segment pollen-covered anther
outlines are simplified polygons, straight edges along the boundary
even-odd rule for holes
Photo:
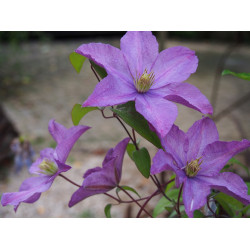
[[[187,164],[185,168],[185,173],[186,171],[187,176],[192,177],[196,176],[200,169],[201,169],[200,166],[201,165],[203,161],[200,161],[202,157],[197,158],[199,159],[193,160],[190,162],[188,163],[187,161]]]
[[[39,168],[40,169],[39,173],[47,175],[53,175],[57,172],[58,168],[55,162],[51,161],[47,159],[45,159],[40,163]]]
[[[136,79],[134,79],[134,84],[136,88],[139,93],[143,93],[147,92],[154,83],[155,79],[155,76],[153,72],[148,73],[146,68],[141,76],[136,75]]]

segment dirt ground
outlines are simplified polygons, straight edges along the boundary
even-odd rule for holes
[[[68,59],[69,54],[81,44],[94,41],[108,43],[118,47],[120,39],[109,39],[98,38],[90,40],[33,42],[22,44],[21,53],[12,52],[8,46],[0,48],[10,55],[9,63],[10,67],[16,61],[20,62],[23,74],[28,80],[14,90],[12,94],[2,100],[3,108],[20,133],[28,137],[32,143],[37,155],[41,149],[53,145],[53,141],[47,130],[48,121],[53,118],[67,127],[72,126],[70,113],[74,103],[81,103],[87,98],[94,88],[97,81],[90,68],[88,62],[85,63],[80,74],[76,73]],[[112,202],[108,197],[101,195],[91,197],[71,208],[67,206],[69,199],[76,188],[63,179],[58,177],[53,184],[50,190],[42,194],[41,198],[34,204],[21,204],[16,214],[11,207],[0,207],[0,217],[104,217],[103,210],[106,204]],[[104,120],[98,111],[92,111],[80,122],[93,128],[85,133],[76,144],[69,157],[68,162],[73,166],[72,170],[64,174],[81,185],[82,175],[87,169],[100,166],[107,150],[115,145],[127,135],[116,120]],[[221,55],[225,52],[228,44],[217,44],[213,42],[205,42],[201,43],[173,41],[166,42],[168,47],[179,45],[186,46],[196,51],[199,61],[197,73],[193,74],[187,81],[197,87],[211,100],[213,82],[217,65]],[[228,141],[246,139],[250,139],[250,101],[246,101],[242,106],[216,122],[220,135],[220,139]],[[216,108],[215,115],[245,95],[250,89],[249,82],[230,76],[225,76],[221,78]],[[149,180],[142,178],[135,166],[126,155],[124,160],[122,182],[121,184],[131,186],[137,189],[142,196],[148,196],[155,188]],[[249,72],[250,58],[250,46],[240,46],[233,51],[226,63],[225,68],[240,72]],[[19,175],[15,175],[12,168],[7,180],[0,182],[0,193],[17,191],[23,180],[30,176],[25,167]],[[185,131],[198,119],[202,117],[200,113],[178,104],[179,113],[176,124]],[[128,208],[128,205],[112,206],[112,217],[123,217],[134,215],[139,211],[137,207]],[[249,150],[236,157],[250,167],[250,155]],[[149,148],[151,158],[155,154],[156,148],[142,139],[141,143]],[[149,205],[151,209],[160,196],[154,199]],[[239,173],[244,177],[245,173],[243,169],[239,169]]]

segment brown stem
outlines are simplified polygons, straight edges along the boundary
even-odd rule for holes
[[[160,190],[157,190],[150,196],[149,197],[143,205],[139,211],[136,217],[137,218],[139,218],[143,210],[146,211],[144,209],[147,204],[159,191]]]
[[[137,151],[138,150],[139,150],[138,146],[137,145],[135,140],[134,142],[134,140],[131,136],[125,125],[124,125],[119,117],[115,114],[114,115],[115,117],[120,123],[127,133],[134,145],[135,145]]]
[[[178,195],[177,208],[176,212],[177,211],[179,217],[181,218],[180,207],[180,199],[183,187],[183,183],[180,188],[179,194]]]
[[[100,80],[95,70],[92,65],[91,63],[91,68],[93,72],[100,83]]]
[[[58,175],[60,176],[72,184],[80,188],[81,186],[77,184],[63,175],[61,174]]]
[[[147,215],[152,218],[152,216],[138,203],[127,191],[120,186],[117,185],[118,189],[119,188],[126,194],[131,198],[131,200],[135,202]]]

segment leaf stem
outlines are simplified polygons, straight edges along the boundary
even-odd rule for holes
[[[80,188],[81,186],[77,184],[71,180],[69,179],[65,176],[61,174],[58,175],[60,176],[72,184]]]
[[[93,66],[92,65],[91,63],[91,68],[93,72],[100,83],[100,80]]]
[[[150,195],[144,204],[143,204],[136,217],[137,218],[139,218],[143,210],[146,211],[144,209],[147,204],[159,191],[160,190],[156,190],[151,196]]]
[[[136,141],[134,141],[134,140],[130,134],[126,127],[118,116],[114,113],[114,117],[118,120],[127,133],[134,145],[135,145],[137,151],[138,150],[140,149],[138,147]]]
[[[180,206],[180,199],[183,187],[183,183],[182,182],[178,196],[177,205],[177,210],[176,210],[178,214],[178,215],[181,219]]]
[[[152,218],[152,216],[148,213],[150,212],[148,212],[144,209],[145,208],[141,206],[139,202],[138,204],[138,201],[133,198],[125,189],[122,189],[124,188],[118,185],[116,186],[119,188],[126,194],[131,198],[131,200],[135,202],[141,209],[142,210],[150,217]],[[158,193],[158,190],[157,191]]]

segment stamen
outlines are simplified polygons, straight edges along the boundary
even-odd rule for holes
[[[199,159],[193,160],[189,163],[187,161],[187,165],[185,167],[185,171],[187,175],[187,176],[192,177],[196,176],[197,174],[200,170],[201,169],[200,166],[201,165],[203,161],[200,162],[200,159],[203,157],[201,156],[202,157],[197,158]]]
[[[45,159],[40,163],[39,167],[40,169],[39,173],[47,175],[53,175],[57,172],[58,168],[56,164],[54,164],[56,163],[47,159]]]
[[[134,84],[136,88],[139,93],[143,93],[147,92],[154,83],[155,77],[154,73],[152,72],[149,73],[149,75],[146,68],[141,76],[136,72],[136,79],[133,78],[134,82]]]

